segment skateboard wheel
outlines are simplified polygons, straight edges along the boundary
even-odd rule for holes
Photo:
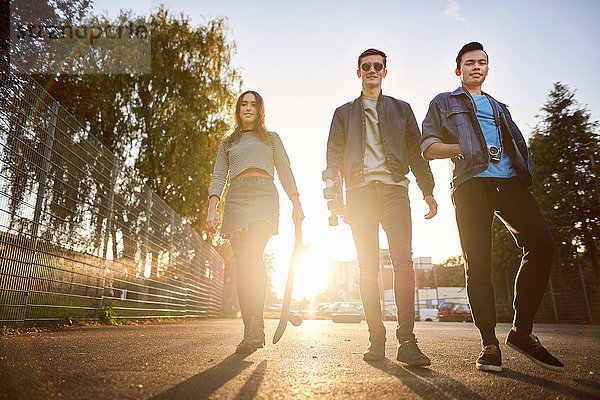
[[[326,181],[324,180],[334,179],[335,175],[333,171],[331,169],[327,169],[322,172],[322,180]]]
[[[336,199],[332,199],[327,202],[327,206],[328,210],[332,211],[335,210],[339,209],[339,205]]]
[[[332,187],[328,187],[323,190],[323,195],[325,199],[332,199],[335,197],[336,193],[335,189]]]
[[[292,313],[290,315],[289,313],[288,319],[294,326],[298,326],[302,323],[302,319],[298,314]]]
[[[334,215],[334,216],[329,217],[329,226],[337,226],[338,224],[338,217]]]

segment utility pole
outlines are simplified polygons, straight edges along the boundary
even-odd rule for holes
[[[594,178],[595,188],[597,199],[600,207],[600,196],[599,179],[597,175],[594,157],[594,151],[598,146],[597,142],[591,141],[587,143],[586,144],[586,148],[587,147],[591,164],[591,166]]]
[[[434,280],[436,296],[436,304],[435,308],[438,309],[439,307],[439,295],[438,291],[437,274],[436,272],[437,266],[436,264],[433,264],[433,268]]]

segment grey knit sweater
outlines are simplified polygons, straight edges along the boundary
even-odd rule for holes
[[[274,132],[268,132],[273,136],[273,140],[266,143],[262,141],[252,132],[248,131],[243,133],[240,140],[232,144],[227,144],[225,140],[221,142],[214,168],[209,197],[215,195],[221,198],[228,176],[233,179],[248,168],[258,168],[263,170],[273,177],[275,167],[281,183],[288,196],[298,192],[293,174],[290,167],[289,159],[278,134]]]

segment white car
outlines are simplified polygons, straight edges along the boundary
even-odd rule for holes
[[[415,313],[418,318],[419,321],[434,322],[440,321],[438,319],[438,310],[434,308],[430,308],[432,309],[420,309],[419,308],[418,313],[419,314]]]

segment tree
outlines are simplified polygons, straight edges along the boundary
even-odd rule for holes
[[[555,238],[556,246],[556,273],[563,281],[570,280],[572,287],[564,287],[564,292],[581,293],[581,282],[571,279],[573,275],[579,276],[578,268],[581,264],[588,281],[586,286],[591,290],[597,290],[595,279],[599,272],[598,257],[600,234],[599,149],[598,121],[590,121],[590,113],[586,108],[579,105],[574,98],[575,93],[562,83],[557,82],[550,93],[547,102],[542,108],[542,114],[529,143],[532,158],[536,166],[536,171],[532,191],[538,202]]]
[[[573,256],[579,249],[584,251],[597,270],[597,248],[600,235],[600,206],[598,188],[598,179],[600,172],[596,161],[596,169],[592,169],[592,161],[598,158],[598,149],[599,137],[597,131],[598,123],[590,121],[589,111],[579,106],[574,99],[574,93],[570,91],[566,85],[555,83],[554,88],[542,110],[546,113],[538,124],[530,141],[531,156],[537,166],[533,192],[540,203],[558,244],[566,249],[565,256]]]
[[[152,41],[152,73],[135,77],[135,94],[132,107],[137,129],[142,135],[136,166],[150,187],[181,216],[190,222],[197,232],[203,232],[207,206],[207,199],[213,166],[220,141],[228,128],[229,115],[240,87],[241,80],[237,71],[229,65],[235,47],[226,39],[227,27],[223,18],[209,20],[206,25],[194,28],[185,16],[175,18],[162,6],[149,19]]]
[[[433,269],[424,273],[423,287],[436,287],[436,280],[437,282],[437,287],[465,287],[465,279],[464,262],[461,255],[453,256],[448,258],[441,263],[433,266],[435,270],[435,276]]]
[[[277,294],[273,285],[272,278],[274,270],[274,260],[275,258],[273,252],[263,253],[263,260],[267,273],[267,286],[266,293],[265,302],[267,306],[273,304],[277,302],[278,298]]]
[[[501,321],[510,321],[513,314],[513,303],[514,280],[518,269],[520,265],[520,259],[522,255],[522,251],[516,244],[514,238],[500,219],[494,218],[492,229],[492,279],[494,290],[497,319]]]
[[[91,0],[4,0],[0,2],[0,61],[1,69],[7,68],[10,52],[16,53],[18,45],[12,44],[13,48],[11,50],[10,31],[12,21],[13,25],[24,24],[34,25],[36,29],[44,25],[59,24],[66,21],[76,22],[81,20],[91,7]],[[34,46],[36,45],[35,40],[29,43]]]
[[[138,17],[124,11],[110,23],[117,26],[132,22],[149,27],[151,36],[151,73],[63,75],[58,76],[50,87],[50,93],[111,151],[116,153],[123,163],[134,165],[140,178],[180,216],[191,223],[196,232],[203,233],[208,193],[214,161],[220,141],[228,129],[229,114],[241,85],[239,73],[229,64],[236,45],[228,41],[226,20],[222,18],[210,19],[203,25],[194,27],[186,16],[175,17],[162,6],[148,17]]]
[[[600,160],[598,150],[599,137],[597,132],[598,122],[591,122],[588,110],[578,105],[573,94],[565,84],[555,83],[547,102],[542,108],[544,114],[535,129],[529,145],[532,159],[536,165],[536,175],[532,192],[537,199],[552,230],[562,257],[572,259],[579,250],[584,254],[598,271],[598,241],[600,237],[600,193],[598,193],[598,180],[600,173],[598,162],[594,162],[596,169],[591,168],[593,160]]]

